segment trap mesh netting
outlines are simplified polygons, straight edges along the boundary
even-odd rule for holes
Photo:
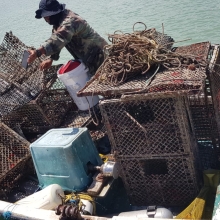
[[[78,92],[78,96],[97,95],[101,95],[105,97],[113,97],[120,96],[124,94],[135,93],[158,92],[181,91],[186,91],[186,90],[194,92],[201,90],[204,85],[205,80],[207,74],[205,65],[208,57],[210,46],[210,42],[203,42],[185,46],[175,48],[175,54],[187,57],[184,63],[178,68],[161,68],[155,73],[155,68],[150,69],[146,74],[138,74],[133,77],[129,78],[122,83],[116,86],[108,83],[103,83],[106,79],[99,73],[101,72],[97,71],[95,76]],[[200,65],[196,67],[190,68],[190,64],[188,65],[190,58],[187,56],[192,56],[194,60],[202,61],[204,65]],[[107,76],[109,71],[107,68],[103,70],[105,75]],[[112,66],[116,65],[113,61]]]
[[[182,93],[153,93],[147,94],[125,96],[119,99],[113,99],[101,101],[100,106],[104,122],[116,161],[120,162],[121,168],[121,175],[132,204],[135,205],[157,204],[164,205],[184,205],[191,201],[198,193],[200,180],[199,176],[200,168],[200,163],[198,155],[198,148],[194,136],[194,132],[190,115],[189,105],[186,94]]]
[[[46,57],[44,56],[40,59],[36,59],[32,64],[31,63],[26,71],[21,65],[22,58],[24,50],[31,49],[23,43],[15,36],[10,32],[5,34],[3,41],[0,46],[0,109],[0,115],[4,115],[8,113],[19,106],[23,105],[36,97],[46,86],[54,81],[56,77],[56,72],[57,68],[53,67],[45,72],[39,70],[39,65]]]
[[[116,157],[126,157],[148,155],[173,155],[194,152],[196,148],[195,149],[194,133],[191,127],[191,121],[189,117],[189,108],[186,95],[183,92],[182,94],[174,93],[167,94],[160,93],[151,94],[133,95],[123,97],[120,99],[115,99],[105,100],[100,102],[100,108],[109,137],[111,140],[113,151],[116,151]]]
[[[1,158],[0,175],[0,179],[1,189],[13,188],[13,183],[23,175],[23,172],[25,168],[26,160],[30,159],[29,142],[20,136],[3,123],[0,123],[0,152]]]

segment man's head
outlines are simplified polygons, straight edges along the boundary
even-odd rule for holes
[[[35,18],[39,19],[43,17],[44,19],[45,17],[47,18],[54,15],[61,13],[65,8],[65,4],[61,4],[56,0],[41,0],[39,4],[39,9],[35,12],[36,14]],[[46,18],[45,20],[47,21]]]

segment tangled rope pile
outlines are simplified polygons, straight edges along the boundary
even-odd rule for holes
[[[147,30],[147,28],[145,24],[141,22],[136,22],[133,27],[133,33],[129,34],[117,33],[116,31],[113,35],[109,35],[109,39],[113,44],[105,46],[105,52],[107,56],[105,60],[96,73],[99,77],[99,83],[109,84],[113,86],[116,86],[122,83],[128,79],[135,76],[139,74],[145,74],[153,67],[157,67],[160,65],[168,69],[176,69],[181,66],[185,66],[194,70],[201,65],[193,56],[177,54],[177,53],[171,51],[170,49],[173,43],[174,43],[171,37],[169,42],[164,34],[159,33],[154,29]],[[134,26],[138,23],[144,24],[145,28],[143,31],[134,31]],[[161,35],[159,41],[158,38],[159,34]]]

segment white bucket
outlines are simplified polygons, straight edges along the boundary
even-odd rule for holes
[[[88,70],[82,62],[80,62],[80,65],[68,72],[66,72],[62,74],[60,74],[60,71],[63,66],[68,64],[69,60],[68,62],[60,67],[57,73],[58,77],[64,84],[68,91],[70,95],[73,99],[80,111],[81,110],[87,110],[95,105],[99,102],[99,97],[97,96],[93,96],[79,97],[77,96],[77,92],[84,87],[87,81],[89,81],[89,77],[87,73]],[[75,62],[73,59],[72,62]],[[80,61],[78,60],[77,60],[78,62]]]

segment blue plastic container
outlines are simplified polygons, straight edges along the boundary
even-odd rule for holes
[[[31,153],[38,178],[40,185],[44,188],[51,184],[59,184],[64,190],[73,191],[82,191],[90,185],[92,181],[92,176],[88,169],[88,164],[92,164],[99,167],[102,163],[102,161],[95,146],[87,129],[88,128],[60,128],[58,129],[52,129],[47,132],[37,140],[30,145]]]

